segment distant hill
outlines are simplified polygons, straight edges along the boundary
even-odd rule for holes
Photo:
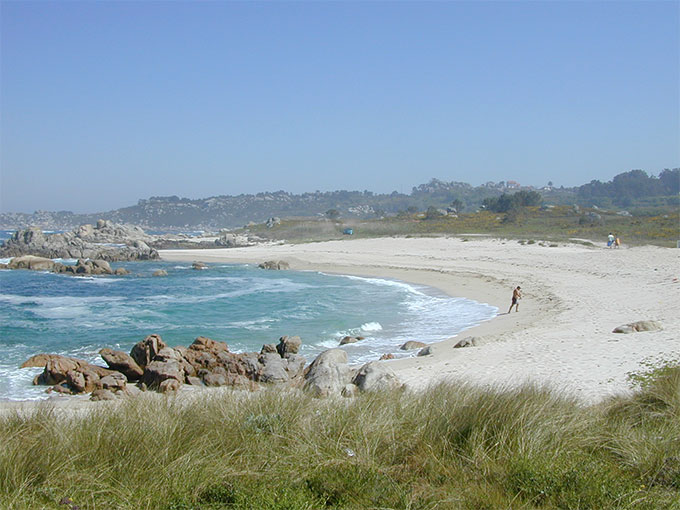
[[[648,205],[677,204],[678,187],[680,182],[680,169],[663,170],[659,177],[649,176],[640,169],[618,175],[608,183],[592,182],[576,188],[556,188],[549,186],[539,189],[529,186],[521,186],[513,181],[495,183],[491,182],[476,187],[460,182],[447,182],[435,179],[413,188],[410,194],[397,193],[379,194],[368,191],[340,191],[293,194],[281,191],[233,196],[224,195],[201,199],[191,199],[174,196],[142,199],[136,205],[111,211],[88,214],[75,214],[68,211],[51,212],[38,210],[34,214],[12,213],[0,213],[0,229],[15,229],[33,225],[48,229],[70,229],[85,223],[94,223],[99,219],[139,225],[148,230],[210,230],[239,227],[249,222],[261,223],[271,217],[322,217],[326,214],[342,218],[372,218],[397,214],[403,211],[424,211],[431,207],[473,211],[480,207],[485,200],[496,198],[504,194],[523,190],[539,192],[546,203],[566,204],[570,203],[625,206]]]

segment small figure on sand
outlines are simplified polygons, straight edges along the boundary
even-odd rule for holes
[[[621,243],[620,239],[618,235],[615,235],[614,246],[614,248],[619,248],[621,244]]]
[[[610,232],[608,235],[608,239],[607,246],[610,248],[612,248],[615,242],[615,236]]]
[[[512,302],[510,307],[508,313],[511,313],[512,309],[514,305],[517,313],[518,312],[519,302],[519,301],[522,297],[521,288],[522,287],[518,286],[513,290],[512,298]]]

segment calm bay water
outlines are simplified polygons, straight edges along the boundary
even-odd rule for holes
[[[364,341],[344,346],[351,360],[356,363],[377,359],[382,353],[393,352],[406,340],[439,341],[496,315],[497,308],[461,298],[451,298],[431,289],[389,280],[330,275],[315,272],[265,271],[249,265],[213,264],[204,270],[193,270],[189,264],[161,262],[112,263],[113,268],[124,267],[133,273],[128,276],[77,277],[32,271],[0,270],[0,399],[20,400],[45,398],[44,387],[31,386],[32,377],[42,369],[17,369],[26,358],[41,352],[52,352],[81,358],[100,364],[98,349],[108,347],[126,351],[148,334],[157,333],[170,345],[188,345],[199,335],[227,342],[232,351],[259,351],[263,343],[276,343],[281,335],[299,335],[303,341],[302,354],[310,360],[324,350],[336,346],[344,335],[366,336]],[[168,277],[151,277],[156,269],[166,269]]]

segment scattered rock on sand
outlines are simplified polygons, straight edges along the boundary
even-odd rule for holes
[[[614,329],[612,333],[622,333],[626,334],[638,332],[651,331],[659,330],[663,329],[659,321],[639,321],[620,326]]]
[[[362,366],[354,377],[352,383],[358,387],[362,392],[372,391],[393,390],[398,388],[402,385],[395,373],[390,367],[377,361],[373,361]]]
[[[288,262],[280,260],[279,261],[271,260],[270,261],[266,261],[259,264],[258,267],[262,269],[275,270],[286,270],[291,268]]]
[[[346,351],[339,349],[330,349],[320,354],[311,364],[308,368],[304,376],[305,380],[304,388],[316,396],[321,397],[331,396],[340,394],[345,385],[349,383],[353,375],[353,371],[348,364],[348,359]]]
[[[457,342],[454,346],[454,348],[472,347],[478,344],[478,339],[479,338],[470,336],[462,339]]]
[[[417,341],[407,341],[399,348],[402,350],[409,350],[420,349],[424,347],[426,347],[427,344]]]
[[[417,354],[417,356],[421,357],[422,356],[432,355],[434,352],[434,346],[430,345],[429,345],[421,349]]]

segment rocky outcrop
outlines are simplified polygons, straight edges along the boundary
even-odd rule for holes
[[[96,225],[82,225],[70,232],[55,234],[45,234],[40,228],[34,227],[16,231],[12,237],[4,242],[0,249],[0,257],[17,257],[30,254],[50,259],[59,258],[68,258],[113,261],[136,260],[151,260],[159,258],[158,252],[149,247],[148,243],[154,241],[154,236],[147,235],[140,227],[115,224],[109,221],[99,220]]]
[[[306,371],[304,377],[305,381],[304,385],[304,389],[319,397],[325,397],[339,395],[344,387],[350,382],[354,374],[348,363],[347,352],[341,349],[330,349],[320,354],[311,364]]]
[[[657,321],[653,321],[639,321],[620,326],[616,328],[611,332],[616,333],[622,333],[627,334],[639,332],[660,330],[663,329],[661,323]]]
[[[172,360],[165,361],[157,360],[152,361],[145,367],[142,380],[148,388],[154,389],[158,389],[163,382],[170,379],[174,379],[179,384],[183,383],[185,379],[185,373],[182,366],[178,361]]]
[[[54,271],[56,263],[52,260],[47,258],[30,255],[25,255],[12,258],[7,265],[7,269],[24,269],[40,271]]]
[[[289,263],[285,261],[281,261],[269,260],[271,261],[266,261],[259,264],[258,267],[262,269],[275,270],[285,270],[290,269]]]
[[[276,350],[281,357],[283,358],[290,354],[297,354],[301,346],[302,342],[299,336],[283,336],[279,340],[279,344],[276,346]]]
[[[133,346],[130,353],[131,358],[135,361],[138,366],[143,369],[153,360],[160,350],[166,347],[166,345],[162,340],[160,336],[155,334],[151,334],[144,339]]]
[[[109,275],[114,274],[108,262],[104,260],[87,260],[79,259],[75,265],[66,265],[59,263],[55,263],[54,272],[84,276],[89,275]]]
[[[392,390],[400,388],[402,385],[395,373],[390,367],[378,361],[374,361],[365,364],[361,367],[352,380],[352,384],[356,385],[360,391],[365,392]]]
[[[105,379],[105,384],[117,387],[123,386],[127,379],[122,373],[91,364],[83,360],[54,354],[41,354],[30,358],[22,364],[20,368],[44,366],[43,372],[34,378],[33,384],[51,386],[47,391],[70,394],[89,392],[102,387],[101,379]],[[113,380],[119,381],[114,385]]]
[[[235,234],[230,232],[222,231],[219,236],[215,241],[215,244],[218,246],[231,248],[238,247],[245,247],[252,246],[256,244],[262,240],[260,239],[252,239],[251,236],[245,235]]]
[[[284,384],[294,386],[301,385],[306,359],[298,353],[301,343],[300,337],[286,336],[280,338],[278,346],[272,345],[261,353],[231,353],[227,344],[204,337],[197,337],[189,347],[168,347],[158,335],[152,334],[133,346],[129,355],[109,348],[104,348],[99,352],[109,368],[92,365],[82,360],[51,354],[36,355],[25,362],[22,367],[44,366],[43,373],[35,378],[34,384],[51,385],[50,391],[69,394],[106,390],[115,396],[130,395],[147,388],[164,393],[175,392],[184,384],[195,386],[230,386],[254,390],[261,384]],[[92,396],[92,400],[107,399],[108,393],[98,392]],[[127,384],[138,380],[138,388]]]
[[[128,380],[133,381],[139,380],[142,376],[144,372],[131,356],[124,352],[120,351],[115,351],[109,348],[104,348],[99,351],[100,356],[104,359],[110,369],[124,374]]]

